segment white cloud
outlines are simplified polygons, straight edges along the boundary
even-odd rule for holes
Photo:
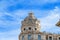
[[[57,9],[52,10],[51,9],[49,13],[48,11],[49,15],[45,17],[40,19],[41,21],[41,30],[44,31],[56,33],[60,32],[59,30],[60,28],[55,25],[56,24],[60,17],[59,18],[60,14],[60,13],[59,9],[60,10],[59,8],[55,8]]]
[[[16,26],[20,24],[20,21],[23,19],[19,19],[20,17],[21,16],[17,17],[17,15],[14,15],[10,13],[4,12],[0,12],[0,27],[6,26],[4,27],[11,27],[9,26],[13,27],[12,26],[14,27],[16,24]],[[11,20],[15,20],[13,21],[8,21],[8,19],[5,19],[9,17],[3,17],[5,16],[9,16],[14,18]],[[7,26],[7,24],[8,24],[8,25]]]
[[[20,33],[20,29],[16,29],[18,30],[14,30],[5,32],[0,32],[0,40],[18,40],[19,35]]]

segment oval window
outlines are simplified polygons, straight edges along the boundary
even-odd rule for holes
[[[37,28],[34,29],[37,30]]]
[[[25,28],[24,29],[25,31]]]
[[[31,27],[29,27],[29,30],[31,30]]]

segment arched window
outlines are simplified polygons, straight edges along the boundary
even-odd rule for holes
[[[49,40],[52,40],[52,36],[49,36]]]
[[[31,35],[28,35],[28,40],[31,40]]]
[[[24,36],[22,36],[22,40],[24,40]]]
[[[60,36],[59,39],[60,40]]]
[[[41,40],[41,35],[38,35],[38,40]]]

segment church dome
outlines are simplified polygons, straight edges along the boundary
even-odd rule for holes
[[[23,29],[21,31],[25,32],[28,31],[26,32],[31,31],[40,31],[40,21],[32,14],[34,13],[29,13],[29,15],[22,21],[22,25],[21,29]]]

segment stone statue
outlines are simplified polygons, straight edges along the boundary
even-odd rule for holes
[[[60,18],[59,20],[56,25],[56,26],[60,27]]]

